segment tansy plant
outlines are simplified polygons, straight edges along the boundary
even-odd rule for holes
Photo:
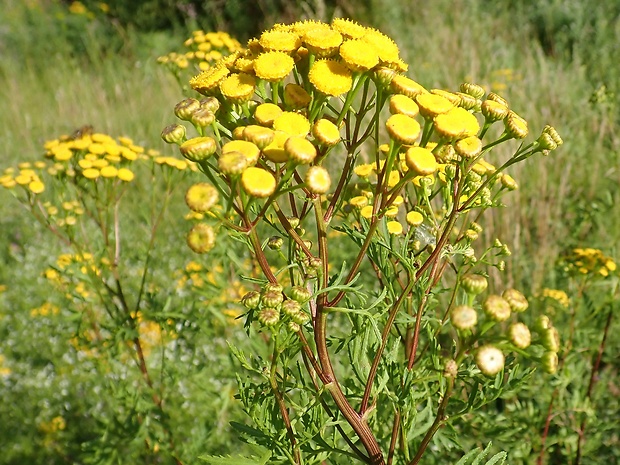
[[[185,99],[175,107],[175,115],[187,124],[172,124],[163,130],[162,139],[179,145],[181,154],[198,165],[206,180],[189,188],[185,200],[192,211],[208,214],[188,232],[187,241],[193,252],[207,253],[224,233],[246,244],[265,278],[243,297],[246,331],[257,341],[255,354],[230,348],[253,378],[239,377],[239,396],[254,426],[236,425],[246,441],[265,447],[274,463],[338,463],[354,459],[371,464],[418,464],[431,444],[436,448],[459,445],[459,424],[484,405],[517,388],[534,371],[519,369],[518,360],[532,359],[549,372],[556,370],[558,345],[543,327],[535,340],[520,316],[529,307],[525,296],[515,289],[487,292],[486,267],[502,268],[509,249],[498,241],[490,247],[476,246],[484,210],[501,206],[501,197],[518,187],[506,169],[538,154],[546,155],[563,142],[553,127],[546,126],[536,140],[527,144],[528,124],[502,97],[466,82],[456,91],[429,89],[404,75],[408,68],[393,40],[376,30],[342,18],[329,24],[307,21],[273,27],[189,81],[201,97]],[[493,157],[493,148],[505,144],[514,150],[505,162]],[[198,135],[187,138],[185,125],[192,125]]]
[[[162,375],[170,343],[176,338],[183,319],[179,309],[173,316],[165,303],[159,300],[152,260],[158,233],[163,225],[173,192],[192,169],[192,163],[145,149],[126,137],[114,138],[85,127],[72,134],[46,142],[44,156],[37,161],[20,163],[17,167],[5,169],[0,181],[44,227],[56,236],[64,251],[43,274],[64,299],[63,306],[66,320],[75,321],[75,333],[70,342],[81,360],[93,360],[97,377],[107,389],[101,393],[100,408],[93,411],[105,433],[97,434],[110,451],[109,444],[127,444],[138,439],[139,453],[153,456],[163,449],[173,457],[179,457],[174,435],[181,433],[170,429],[170,416],[165,407],[169,394]],[[50,295],[50,300],[30,313],[33,318],[59,313],[58,307],[50,305],[54,298]],[[144,213],[143,232],[133,234],[131,220],[137,211]],[[125,396],[118,394],[125,389],[133,395]],[[134,205],[144,202],[138,211]],[[135,407],[138,398],[141,406]]]

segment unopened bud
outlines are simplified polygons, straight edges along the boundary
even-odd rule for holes
[[[304,303],[309,300],[312,294],[307,288],[300,286],[295,286],[290,289],[289,294],[290,298],[300,303]]]
[[[556,373],[558,366],[559,361],[557,353],[552,351],[548,351],[543,354],[541,359],[541,363],[545,372],[552,374]]]
[[[517,347],[521,349],[525,349],[530,346],[531,340],[531,334],[529,328],[525,324],[521,323],[515,323],[509,327],[509,338],[512,343]]]
[[[551,321],[549,317],[545,315],[540,315],[536,320],[534,327],[535,331],[539,333],[540,334],[544,333],[545,331],[552,327],[552,325]]]
[[[251,291],[247,293],[242,297],[242,303],[247,309],[251,310],[257,308],[260,302],[260,293],[256,291]]]
[[[262,294],[261,302],[264,307],[270,307],[277,308],[282,304],[283,300],[283,296],[281,292],[269,291]]]
[[[554,327],[550,327],[541,334],[541,342],[544,348],[549,351],[558,352],[560,348],[560,338],[558,330]]]
[[[174,109],[174,112],[177,117],[182,120],[190,121],[194,112],[200,108],[200,102],[193,98],[187,98],[177,103]]]
[[[510,111],[504,120],[505,128],[506,132],[512,137],[516,139],[521,139],[525,138],[528,134],[528,126],[527,121],[512,111]]]
[[[477,99],[482,99],[485,94],[484,88],[476,84],[465,82],[460,85],[460,90],[464,93],[472,96]]]
[[[490,345],[479,347],[475,357],[476,364],[480,371],[487,376],[494,376],[502,370],[504,366],[505,360],[503,353],[495,347]]]
[[[511,312],[511,308],[509,304],[505,299],[498,295],[492,294],[487,297],[483,304],[483,309],[489,318],[499,322],[507,320],[510,316]]]
[[[191,117],[191,122],[195,125],[201,127],[206,127],[211,125],[215,121],[215,117],[214,113],[209,110],[202,108],[200,108],[194,112]]]
[[[259,322],[265,326],[272,326],[278,323],[280,319],[280,314],[278,310],[270,307],[266,307],[259,312],[258,317]]]
[[[273,236],[269,239],[268,243],[268,247],[273,250],[279,250],[282,246],[284,242],[283,238],[278,236]]]
[[[461,305],[453,308],[450,314],[450,321],[454,327],[460,330],[469,330],[475,327],[477,320],[477,312],[472,307],[465,305]]]
[[[217,147],[215,140],[210,137],[196,137],[183,142],[180,147],[180,151],[184,157],[191,161],[198,162],[198,163],[207,159],[216,151]]]
[[[164,128],[161,134],[161,138],[167,143],[172,144],[172,143],[180,145],[185,141],[186,131],[185,126],[178,124],[172,124]]]
[[[199,103],[201,108],[212,112],[212,113],[216,113],[220,107],[220,103],[217,98],[213,97],[206,97],[201,99]]]
[[[458,374],[458,366],[455,360],[453,359],[448,359],[444,365],[444,369],[443,373],[444,377],[449,378],[456,378]]]
[[[472,295],[476,295],[480,294],[486,290],[488,286],[488,281],[484,276],[477,274],[467,274],[461,278],[461,284],[463,288],[467,293]]]
[[[515,289],[507,289],[502,293],[502,297],[509,303],[511,310],[518,313],[523,312],[527,309],[529,305],[527,300],[523,294],[519,291]]]

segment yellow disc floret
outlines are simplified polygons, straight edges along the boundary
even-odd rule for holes
[[[338,96],[348,92],[352,86],[352,76],[351,72],[345,65],[333,60],[328,59],[316,61],[311,68],[308,76],[310,81],[318,91],[324,94],[332,96]]]

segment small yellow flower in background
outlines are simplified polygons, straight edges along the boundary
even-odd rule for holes
[[[480,126],[478,120],[473,114],[461,107],[454,107],[446,112],[438,115],[434,119],[434,125],[437,133],[446,138],[451,140],[460,139],[476,135],[480,130]]]
[[[283,52],[279,51],[271,51],[259,55],[254,61],[253,66],[257,77],[266,81],[273,82],[279,82],[289,75],[293,69],[294,65],[294,60],[290,56]]]
[[[320,166],[313,166],[308,169],[305,178],[306,184],[309,191],[315,194],[325,194],[329,189],[331,185],[331,179],[329,174],[327,170]]]
[[[260,198],[265,198],[270,196],[275,191],[276,185],[276,181],[273,175],[264,169],[255,167],[248,167],[243,173],[241,179],[242,185],[244,189],[249,195]]]
[[[253,76],[245,73],[240,73],[236,74],[233,74],[222,80],[219,84],[220,91],[222,95],[234,103],[243,103],[249,100],[253,96],[256,85],[256,81]]]
[[[313,86],[320,92],[327,95],[336,97],[348,92],[352,86],[352,75],[350,70],[342,64],[334,60],[328,59],[315,61],[309,72],[308,77]]]
[[[107,178],[112,178],[117,176],[118,174],[118,170],[116,167],[112,166],[106,166],[101,168],[100,173],[102,177]]]
[[[406,115],[413,118],[419,113],[419,108],[415,101],[405,95],[399,94],[395,94],[390,98],[389,105],[390,113],[395,114],[397,113]]]
[[[361,164],[363,165],[359,165],[354,168],[354,173],[358,176],[363,178],[367,178],[374,172],[375,166],[376,165],[370,164]]]
[[[344,63],[352,72],[364,72],[378,65],[379,61],[379,53],[375,46],[367,42],[363,39],[358,39],[356,40],[346,40],[340,47],[339,52]]]
[[[211,250],[215,244],[215,233],[212,227],[204,223],[197,223],[190,231],[187,236],[187,243],[191,250],[196,253],[203,254]]]
[[[570,300],[566,292],[562,290],[546,288],[542,290],[541,296],[546,298],[550,298],[558,302],[563,308],[568,308],[570,304]]]
[[[413,145],[416,141],[421,131],[420,124],[414,119],[403,114],[395,114],[390,116],[386,122],[386,127],[390,137],[401,144],[409,145]]]
[[[204,213],[210,210],[219,200],[219,195],[217,189],[209,183],[198,183],[190,187],[186,192],[185,199],[187,206],[193,211],[199,213]]]
[[[403,227],[401,223],[397,221],[388,221],[386,225],[389,233],[393,235],[399,235],[403,233]]]
[[[283,132],[291,136],[306,136],[310,130],[310,124],[307,118],[299,113],[289,112],[284,112],[276,118],[273,123],[273,128],[274,130]]]
[[[423,215],[420,212],[416,211],[411,211],[407,213],[406,218],[407,223],[414,227],[421,225],[423,223],[424,219]]]
[[[373,214],[373,210],[374,210],[372,205],[368,205],[361,208],[360,213],[361,217],[368,219],[370,219],[371,218]]]
[[[405,160],[408,168],[418,174],[423,176],[435,173],[437,171],[438,167],[435,157],[429,149],[417,146],[415,146],[407,149],[405,156]]]
[[[279,106],[272,103],[262,103],[256,107],[254,114],[254,118],[259,124],[264,126],[271,127],[275,119],[283,113],[283,110]]]
[[[42,193],[45,189],[45,187],[44,183],[37,179],[32,181],[28,184],[28,188],[31,192],[35,194],[38,194]]]
[[[117,175],[119,179],[125,182],[129,182],[133,180],[135,177],[135,175],[130,169],[126,168],[119,168],[118,171]]]
[[[90,179],[97,179],[100,175],[100,171],[97,169],[93,168],[89,168],[82,171],[82,174],[85,178]]]
[[[368,205],[369,203],[369,199],[365,196],[361,195],[363,196],[357,196],[353,197],[349,200],[349,204],[354,207],[357,208],[362,208]]]

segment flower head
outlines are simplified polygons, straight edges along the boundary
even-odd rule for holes
[[[320,166],[313,166],[308,169],[305,178],[306,184],[309,191],[315,194],[325,194],[329,189],[331,185],[331,179],[329,174],[327,170]]]
[[[458,329],[463,330],[469,330],[475,327],[477,320],[477,312],[472,307],[465,305],[460,305],[452,309],[450,316],[450,320],[453,326]]]
[[[373,44],[369,43],[362,39],[344,41],[340,47],[339,53],[345,65],[354,72],[364,72],[376,66],[379,62],[379,55],[378,51]]]
[[[480,131],[480,126],[477,119],[473,114],[461,107],[454,107],[446,112],[436,116],[434,120],[435,128],[440,135],[451,140],[464,138],[476,135]]]
[[[259,55],[254,61],[253,65],[256,76],[266,81],[273,82],[279,82],[289,75],[294,66],[294,59],[282,51],[271,51]]]
[[[198,223],[190,230],[187,236],[187,243],[191,250],[196,253],[203,254],[211,250],[215,244],[215,233],[212,227],[204,223]]]
[[[310,130],[310,124],[307,118],[299,113],[291,112],[283,112],[273,121],[273,129],[277,131],[281,131],[287,134],[297,136],[304,136],[308,134]]]
[[[241,182],[244,189],[249,195],[260,198],[265,198],[270,196],[275,191],[276,185],[276,181],[273,175],[269,172],[261,168],[253,167],[248,167],[243,173],[241,177]]]
[[[354,21],[348,19],[340,18],[335,18],[332,22],[332,26],[335,30],[339,31],[342,35],[350,39],[358,39],[364,36],[367,32],[367,28],[358,24]]]
[[[503,298],[501,296],[492,294],[487,297],[483,304],[483,308],[488,317],[494,320],[499,322],[507,320],[510,316],[511,312],[511,308],[508,302]]]
[[[228,68],[221,66],[217,66],[209,69],[192,78],[190,81],[190,86],[198,92],[204,95],[209,95],[213,93],[223,79],[230,74],[230,70]]]
[[[327,24],[322,27],[315,27],[307,31],[303,35],[303,42],[310,52],[321,58],[325,58],[334,55],[337,51],[343,40],[342,34],[336,30],[332,29]]]
[[[454,108],[454,104],[451,101],[440,95],[429,93],[424,93],[416,96],[416,101],[419,107],[421,115],[426,118],[433,118],[440,114],[445,113]]]
[[[269,51],[277,51],[291,53],[298,49],[301,45],[301,40],[298,34],[294,32],[273,28],[270,30],[263,32],[259,40],[260,46]]]
[[[405,160],[408,168],[418,174],[423,176],[435,173],[437,171],[438,167],[435,157],[429,149],[417,146],[414,146],[407,149],[405,156]]]
[[[332,96],[338,96],[348,92],[352,86],[352,75],[350,70],[344,65],[334,60],[328,59],[315,61],[308,74],[309,80],[318,91],[324,94]]]
[[[428,93],[428,91],[421,85],[415,81],[402,75],[396,75],[390,82],[390,86],[394,93],[398,94],[402,94],[413,99],[419,94]]]
[[[279,106],[272,103],[262,103],[256,107],[254,114],[255,120],[260,124],[264,126],[271,127],[275,119],[282,114],[283,110]]]
[[[478,349],[475,358],[476,364],[482,373],[488,376],[494,376],[503,369],[505,360],[503,353],[495,347],[490,345],[486,345]]]
[[[312,98],[301,85],[290,83],[285,86],[284,93],[284,101],[286,105],[292,108],[297,109],[305,108],[312,102]]]
[[[325,119],[320,119],[315,122],[312,128],[312,133],[315,138],[321,143],[328,146],[333,146],[337,144],[341,139],[339,130],[337,126],[329,120]]]
[[[284,146],[285,151],[289,154],[290,159],[299,164],[309,164],[317,157],[317,151],[314,145],[309,140],[304,137],[296,136],[292,136],[287,139]]]
[[[247,160],[247,166],[251,166],[255,165],[259,158],[260,154],[260,150],[254,143],[242,140],[234,140],[226,143],[222,148],[222,155],[231,152],[237,152],[243,154]]]
[[[391,138],[402,144],[412,145],[416,142],[421,130],[420,124],[414,119],[408,116],[401,114],[395,114],[390,116],[386,122],[386,127]]]
[[[222,80],[219,85],[220,91],[223,96],[235,103],[243,103],[249,100],[254,93],[256,85],[256,80],[252,75],[244,73],[237,73],[229,76]]]
[[[190,187],[187,191],[185,197],[186,203],[191,210],[198,213],[204,213],[210,210],[217,202],[219,197],[217,189],[209,183],[198,183]]]

